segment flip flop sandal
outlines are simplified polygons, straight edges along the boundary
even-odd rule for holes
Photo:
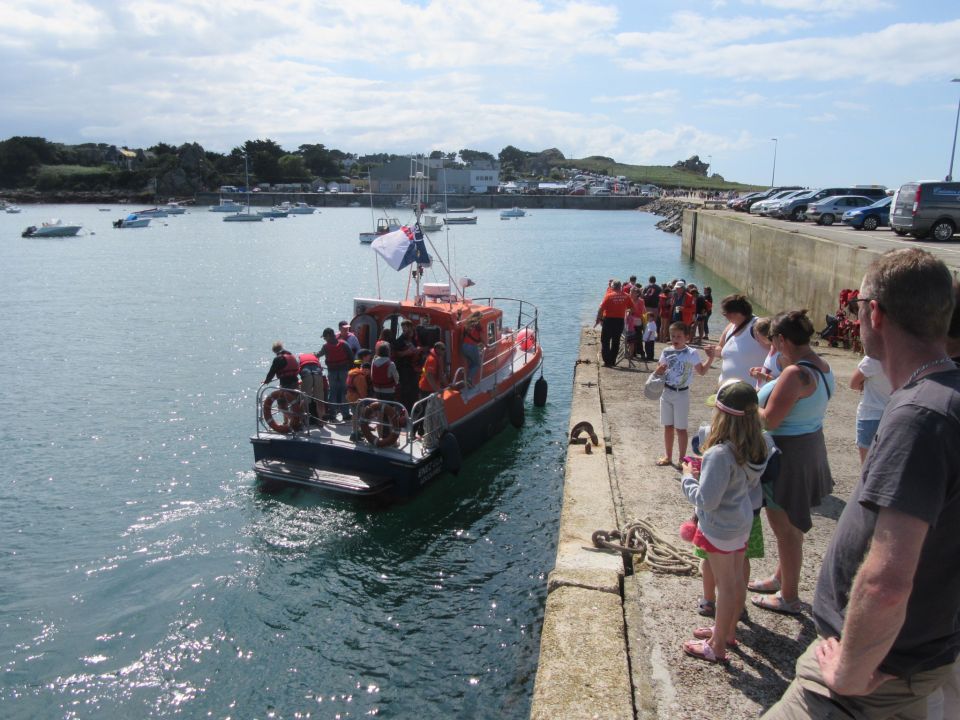
[[[702,640],[708,640],[712,638],[715,630],[714,625],[709,627],[704,627],[696,628],[693,632],[693,637]],[[736,639],[732,639],[725,644],[729,647],[735,647],[739,644]]]
[[[752,580],[748,583],[747,588],[749,591],[762,594],[771,594],[779,592],[781,587],[780,582],[776,577],[769,577],[764,579]]]
[[[685,641],[682,647],[685,654],[704,661],[716,664],[726,664],[727,660],[726,655],[720,657],[716,656],[712,648],[706,640]]]
[[[655,463],[655,465],[663,467],[668,466],[672,466],[672,462],[669,458],[665,457],[660,457]]]
[[[751,602],[757,607],[790,616],[800,616],[805,605],[799,599],[792,601],[786,601],[778,590],[775,594],[768,596],[759,595],[751,598]]]
[[[705,617],[715,617],[715,601],[713,601],[701,598],[698,604],[698,614]]]

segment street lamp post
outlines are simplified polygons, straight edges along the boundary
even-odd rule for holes
[[[774,187],[775,180],[776,160],[778,144],[778,138],[775,137],[770,139],[774,142],[773,166],[772,170],[771,183],[771,188]]]
[[[952,176],[955,152],[956,151],[957,133],[958,125],[960,125],[960,99],[958,101],[957,117],[955,121],[955,128],[952,147],[950,157],[949,170],[946,179],[947,182],[951,182],[953,178]],[[956,83],[960,82],[960,78],[954,78],[951,82]]]

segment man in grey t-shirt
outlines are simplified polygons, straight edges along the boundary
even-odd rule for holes
[[[822,565],[813,607],[819,637],[798,660],[793,684],[764,718],[926,718],[926,697],[944,682],[960,649],[960,372],[946,355],[943,344],[954,303],[951,274],[943,263],[920,249],[902,249],[885,254],[871,265],[863,280],[856,309],[866,353],[880,360],[894,390],[862,470],[861,478],[843,512]]]

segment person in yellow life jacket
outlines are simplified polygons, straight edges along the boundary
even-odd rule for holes
[[[355,365],[347,374],[346,385],[346,398],[348,403],[354,404],[364,398],[370,397],[370,371],[371,367],[370,360],[371,352],[366,349],[361,349],[357,355],[357,359],[354,361]]]

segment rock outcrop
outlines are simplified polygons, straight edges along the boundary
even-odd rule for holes
[[[664,216],[664,219],[655,224],[657,228],[669,233],[680,234],[682,230],[682,226],[683,210],[698,207],[693,203],[681,200],[668,198],[666,199],[659,199],[652,203],[641,208],[643,211],[650,212],[657,215]]]

